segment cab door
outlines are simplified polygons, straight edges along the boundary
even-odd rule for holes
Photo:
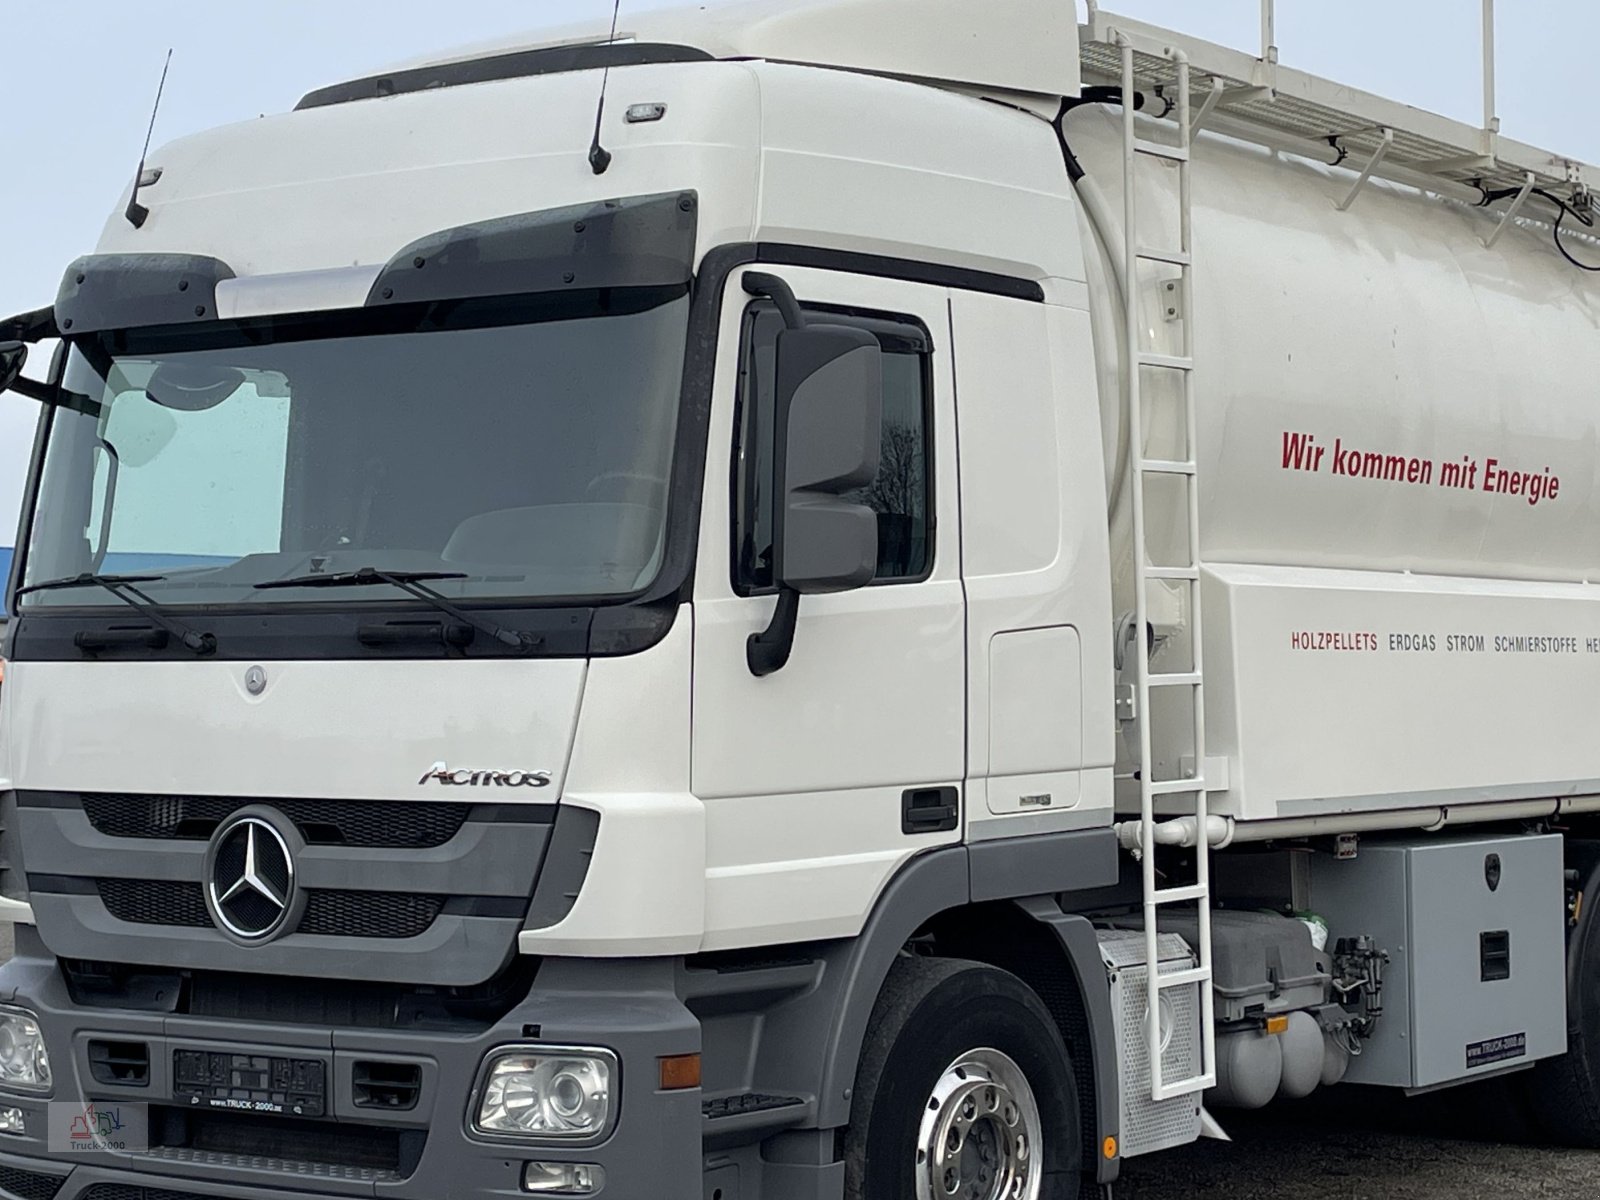
[[[858,932],[878,893],[908,857],[960,839],[966,737],[964,616],[948,293],[943,288],[811,268],[762,266],[791,286],[809,321],[854,325],[874,334],[883,353],[882,459],[877,477],[856,497],[878,513],[878,558],[876,580],[858,591],[801,597],[792,653],[783,669],[758,678],[746,662],[746,639],[767,627],[777,605],[771,567],[773,488],[773,356],[783,319],[772,301],[747,295],[738,270],[726,285],[696,580],[692,772],[694,793],[705,803],[707,835],[706,948],[848,936]]]

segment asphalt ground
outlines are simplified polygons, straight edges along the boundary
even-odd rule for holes
[[[1501,1114],[1497,1094],[1474,1088],[1408,1101],[1362,1089],[1336,1089],[1323,1100],[1257,1114],[1217,1113],[1232,1142],[1203,1141],[1193,1146],[1127,1162],[1114,1192],[1116,1200],[1445,1200],[1536,1197],[1542,1200],[1600,1200],[1600,1154],[1504,1141],[1505,1130],[1516,1123]],[[13,926],[0,924],[0,962],[13,951]]]
[[[1204,1143],[1126,1163],[1115,1200],[1448,1200],[1536,1197],[1546,1200],[1595,1200],[1600,1197],[1600,1154],[1531,1144],[1536,1132],[1521,1127],[1498,1093],[1475,1088],[1409,1100],[1366,1089],[1347,1088],[1331,1091],[1325,1100],[1260,1114],[1215,1113],[1234,1141]]]

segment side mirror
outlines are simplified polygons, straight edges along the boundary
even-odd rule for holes
[[[0,345],[0,393],[10,390],[20,377],[28,356],[28,346],[20,341],[2,341]]]
[[[865,331],[843,326],[815,325],[778,335],[775,412],[781,437],[775,463],[777,508],[774,515],[774,567],[777,583],[801,594],[821,594],[855,589],[870,583],[876,570],[878,539],[876,511],[842,497],[871,483],[879,470],[882,421],[882,355],[876,338]]]
[[[777,337],[774,412],[776,432],[773,567],[780,594],[769,628],[750,637],[747,646],[747,666],[756,677],[770,674],[784,667],[793,648],[800,595],[838,592],[866,586],[875,574],[878,549],[877,515],[870,507],[843,498],[873,481],[880,467],[882,418],[882,352],[874,335],[852,327],[807,323],[787,283],[773,276],[747,273],[743,284],[750,293],[773,298],[788,326]]]

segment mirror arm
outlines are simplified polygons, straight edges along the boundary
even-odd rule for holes
[[[793,330],[805,328],[807,323],[794,292],[788,283],[778,276],[760,272],[747,272],[743,277],[743,287],[747,294],[771,299],[779,310],[787,328]]]
[[[56,388],[51,385],[19,376],[11,385],[8,391],[42,403],[51,404],[56,400],[57,394]]]
[[[777,604],[771,622],[764,631],[749,636],[747,643],[747,663],[752,674],[758,678],[767,676],[783,668],[789,659],[795,639],[800,593],[792,588],[783,585],[778,592]]]
[[[54,308],[48,307],[0,320],[0,341],[15,340],[32,343],[58,338],[62,335],[57,327]]]

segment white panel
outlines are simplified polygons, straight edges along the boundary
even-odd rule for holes
[[[1078,773],[1083,764],[1082,725],[1083,692],[1081,644],[1077,629],[1066,627],[1008,632],[992,637],[989,648],[990,692],[988,713],[990,754],[987,806],[992,813],[1023,811],[1038,813],[1076,806],[1081,785]]]
[[[690,792],[690,675],[693,638],[693,610],[685,604],[667,638],[644,653],[594,660],[589,667],[582,712],[562,802],[600,812],[600,829],[585,884],[569,916],[552,928],[521,934],[523,953],[601,956],[656,955],[693,951],[700,945],[704,922],[705,808]]]
[[[766,626],[776,602],[772,597],[738,598],[731,588],[729,486],[740,321],[747,299],[731,279],[721,335],[696,585],[693,751],[693,790],[706,809],[706,948],[845,936],[858,932],[877,893],[907,856],[957,840],[960,832],[907,836],[900,831],[901,792],[912,787],[960,785],[964,771],[963,617],[956,476],[946,295],[942,289],[798,268],[775,267],[802,299],[914,316],[929,326],[934,344],[936,545],[931,579],[802,599],[795,647],[787,667],[765,678],[753,678],[746,663],[745,639]]]
[[[561,793],[587,667],[580,661],[264,662],[269,684],[260,696],[250,695],[244,681],[251,662],[196,661],[160,662],[16,662],[8,664],[3,706],[13,784],[17,789],[407,800],[492,798],[504,802],[551,802]],[[505,788],[448,787],[421,777],[438,761],[457,769],[550,772],[550,786]]]
[[[1084,277],[1075,210],[1053,132],[1046,123],[1014,110],[889,80],[827,75],[794,66],[764,65],[758,69],[762,98],[763,175],[758,218],[759,240],[807,244],[994,271],[1028,279]],[[863,111],[879,115],[862,121]]]
[[[1084,312],[966,292],[952,293],[961,448],[962,527],[969,612],[969,700],[975,712],[1024,712],[1039,704],[1033,719],[1067,727],[1049,775],[990,779],[1006,768],[990,761],[991,737],[985,722],[975,722],[970,734],[971,791],[986,800],[969,811],[969,830],[988,819],[1023,821],[1036,833],[1041,808],[1021,805],[1023,795],[1065,797],[1057,806],[1110,812],[1110,771],[1113,758],[1111,628],[1101,436],[1089,318]],[[1053,680],[1044,693],[1065,707],[1051,712],[1025,668],[992,679],[991,651],[1007,644],[996,634],[1071,626],[1080,656],[1078,691],[1069,700]],[[1083,825],[1082,812],[1062,812],[1062,827]],[[1000,836],[988,829],[971,836]]]
[[[1589,586],[1289,568],[1220,566],[1207,570],[1206,606],[1220,636],[1208,642],[1208,749],[1231,759],[1230,791],[1214,800],[1214,811],[1255,818],[1600,792],[1600,747],[1592,723],[1600,704],[1600,596]]]

